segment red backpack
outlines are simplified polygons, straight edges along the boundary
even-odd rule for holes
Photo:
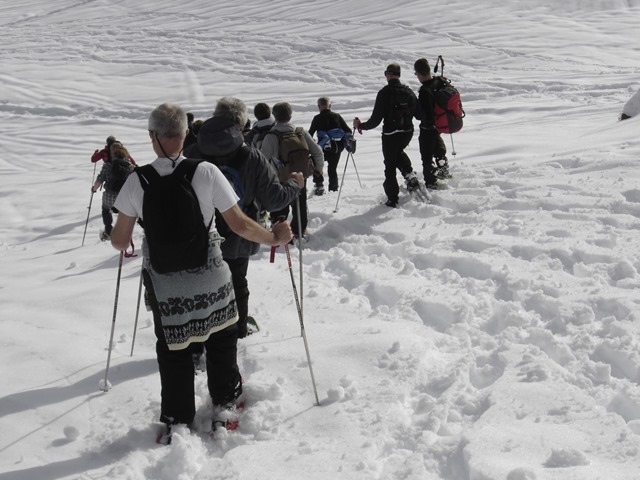
[[[439,133],[455,133],[461,130],[463,123],[463,119],[466,115],[462,107],[461,99],[459,91],[452,85],[450,80],[443,76],[444,62],[442,56],[439,56],[434,69],[434,74],[438,69],[438,62],[442,64],[441,76],[434,78],[434,98],[435,102],[434,107],[434,122],[436,129]]]

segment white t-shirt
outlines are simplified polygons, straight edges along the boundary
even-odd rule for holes
[[[239,200],[233,188],[224,175],[216,166],[208,162],[202,162],[198,166],[194,174],[192,185],[198,198],[205,225],[209,225],[216,209],[223,213],[234,206]],[[133,173],[127,179],[119,193],[114,205],[119,211],[128,216],[142,218],[144,192],[137,174]],[[162,177],[173,172],[172,160],[166,158],[156,158],[151,164]],[[184,159],[180,158],[177,163]]]

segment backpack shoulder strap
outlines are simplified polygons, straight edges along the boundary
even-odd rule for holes
[[[182,160],[174,170],[171,175],[182,176],[191,184],[197,166],[205,160],[199,159],[191,159],[187,158]]]
[[[151,183],[161,176],[159,174],[157,171],[152,165],[148,164],[143,166],[137,167],[134,170],[138,177],[143,190],[146,190]]]

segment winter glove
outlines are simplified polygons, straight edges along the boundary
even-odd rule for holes
[[[358,133],[362,134],[362,130],[361,125],[362,124],[361,120],[357,117],[356,116],[353,123],[354,129],[358,131]]]

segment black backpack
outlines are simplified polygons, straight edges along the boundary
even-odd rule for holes
[[[156,272],[163,274],[200,268],[206,264],[208,259],[209,229],[211,224],[205,226],[198,199],[191,184],[196,169],[201,160],[186,159],[181,161],[170,175],[160,176],[152,165],[135,168],[144,192],[142,222],[149,251],[151,265]]]
[[[416,103],[412,92],[408,86],[404,85],[399,86],[389,86],[389,97],[388,110],[385,119],[385,126],[389,127],[393,130],[413,130],[413,119]]]
[[[135,170],[133,166],[126,158],[115,158],[108,162],[110,167],[107,184],[108,189],[117,192],[119,192],[130,174]]]

